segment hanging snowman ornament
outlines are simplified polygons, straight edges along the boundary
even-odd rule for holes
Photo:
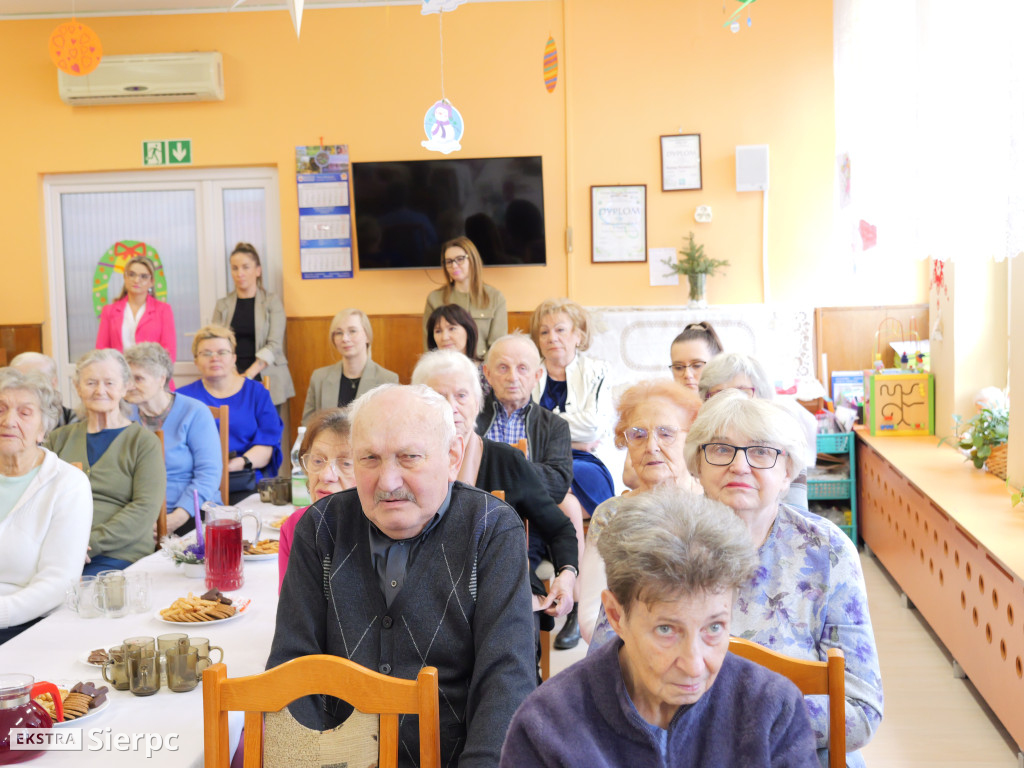
[[[424,148],[446,154],[461,150],[461,140],[464,133],[464,124],[461,114],[447,99],[442,99],[436,102],[427,110],[423,125],[427,140],[420,142]]]

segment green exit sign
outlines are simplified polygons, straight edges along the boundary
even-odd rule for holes
[[[144,166],[190,165],[192,161],[192,148],[191,139],[179,139],[175,140],[144,141],[142,145]]]

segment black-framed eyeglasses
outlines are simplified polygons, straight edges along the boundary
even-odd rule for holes
[[[679,429],[667,426],[659,426],[652,429],[660,445],[671,445],[676,439]],[[623,435],[628,444],[635,444],[647,442],[650,433],[648,429],[640,427],[630,427],[624,431]]]
[[[682,373],[689,369],[698,374],[706,365],[706,361],[695,360],[688,363],[673,363],[669,365],[669,369],[677,373]]]
[[[783,450],[767,446],[735,446],[723,443],[708,443],[700,446],[707,463],[716,466],[729,466],[734,460],[737,452],[743,452],[749,466],[758,469],[771,469],[776,465],[778,457],[784,454]]]
[[[451,258],[446,258],[442,261],[445,267],[450,267],[456,264],[461,265],[467,261],[468,256],[464,254]]]

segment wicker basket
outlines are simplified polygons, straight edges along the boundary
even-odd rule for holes
[[[993,447],[990,454],[985,463],[985,466],[988,471],[1003,480],[1007,479],[1007,465],[1008,443],[1003,443]]]

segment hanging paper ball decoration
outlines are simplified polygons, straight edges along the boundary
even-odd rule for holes
[[[49,40],[49,54],[51,59],[58,68],[70,75],[79,76],[87,75],[96,69],[102,57],[102,45],[98,36],[91,28],[77,21],[60,24],[52,33]]]
[[[558,56],[555,41],[550,36],[545,46],[543,63],[544,83],[546,88],[549,93],[554,91],[557,83],[558,69]]]
[[[421,146],[429,150],[448,154],[461,149],[460,141],[464,133],[464,123],[461,114],[447,99],[442,99],[431,106],[426,113],[423,125],[427,140],[421,142]]]

